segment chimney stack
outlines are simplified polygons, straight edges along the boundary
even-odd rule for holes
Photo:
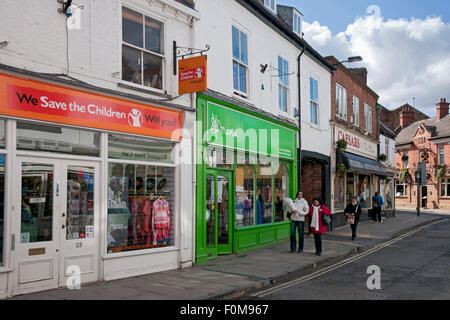
[[[439,120],[443,118],[449,114],[449,103],[447,103],[445,98],[441,98],[440,102],[436,104],[437,108],[437,120]]]
[[[400,114],[400,125],[401,129],[402,129],[408,126],[412,123],[414,122],[415,116],[411,106],[407,104],[402,107]]]
[[[367,85],[367,76],[368,72],[366,68],[348,68],[349,71],[353,73],[356,77],[358,77],[360,81],[366,85]]]

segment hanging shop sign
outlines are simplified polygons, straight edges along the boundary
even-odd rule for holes
[[[377,144],[370,141],[338,127],[335,127],[335,141],[344,140],[347,142],[347,146],[346,150],[365,157],[377,160]]]
[[[255,153],[291,159],[294,159],[296,148],[296,131],[281,126],[273,123],[232,109],[208,102],[207,113],[207,144],[231,148],[243,151],[249,151]]]
[[[200,56],[183,59],[178,61],[179,76],[178,86],[180,95],[182,94],[198,92],[207,91],[207,55],[202,55]]]
[[[92,128],[150,136],[177,140],[181,140],[181,130],[182,112],[154,106],[145,105],[121,99],[114,98],[33,80],[24,79],[0,73],[0,114],[10,116],[33,119]]]

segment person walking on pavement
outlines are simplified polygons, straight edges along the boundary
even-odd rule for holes
[[[384,202],[382,197],[377,193],[379,192],[375,192],[375,196],[372,199],[373,218],[374,222],[378,221],[380,223],[382,222],[381,215],[382,205],[383,207]]]
[[[303,252],[304,244],[304,234],[305,216],[309,214],[309,206],[307,202],[303,197],[303,192],[299,191],[296,198],[293,202],[296,210],[291,213],[291,226],[290,245],[291,253],[296,252],[296,230],[298,227],[299,244],[298,251],[299,253]]]
[[[322,242],[321,235],[326,233],[326,225],[322,221],[323,214],[324,215],[330,216],[331,214],[330,210],[324,205],[320,199],[315,198],[310,208],[308,216],[310,219],[310,232],[314,235],[314,239],[316,251],[315,255],[319,256],[322,255]]]
[[[354,241],[356,237],[357,228],[360,218],[361,213],[361,209],[356,197],[353,197],[351,203],[348,204],[344,211],[344,212],[347,217],[347,221],[350,225],[352,232],[352,241]]]

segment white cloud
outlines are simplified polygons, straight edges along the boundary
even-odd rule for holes
[[[334,55],[337,59],[344,60],[349,56],[360,55],[364,58],[364,62],[356,64],[347,64],[348,67],[366,66],[368,70],[368,84],[380,97],[379,102],[389,108],[397,107],[405,103],[412,103],[412,98],[416,96],[416,106],[431,116],[435,116],[435,104],[444,97],[450,100],[450,25],[446,23],[439,17],[429,17],[425,19],[385,19],[380,15],[374,14],[357,18],[352,24],[348,25],[346,30],[333,36],[328,26],[322,26],[317,20],[311,24],[304,21],[305,39],[317,50],[325,56]]]

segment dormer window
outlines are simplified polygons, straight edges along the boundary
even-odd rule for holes
[[[298,35],[301,37],[302,37],[302,16],[296,12],[294,10],[293,15],[293,31]]]
[[[264,5],[268,8],[273,12],[276,13],[276,0],[264,0]]]

